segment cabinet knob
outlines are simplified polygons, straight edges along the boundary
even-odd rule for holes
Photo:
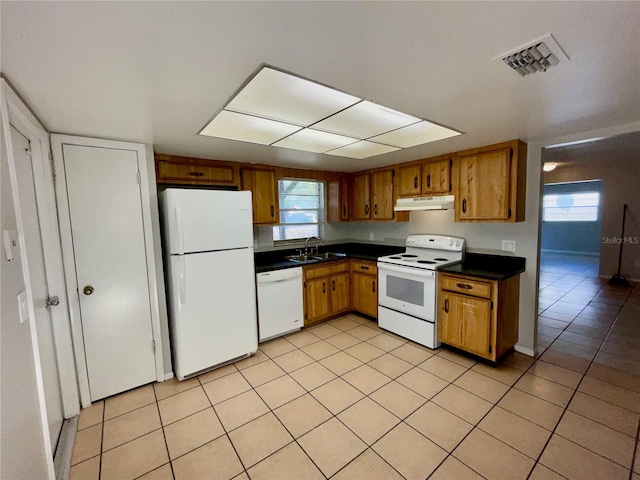
[[[428,175],[427,176],[427,187],[430,187],[431,185],[431,178],[430,174]]]
[[[375,293],[376,291],[376,284],[375,279],[372,283],[372,292]]]
[[[418,184],[418,178],[416,175],[414,178],[414,188],[416,188],[417,190]]]
[[[462,212],[465,213],[466,213],[467,206],[467,202],[466,199],[463,199],[462,202]]]
[[[365,215],[368,215],[369,213],[369,205],[365,205]]]
[[[275,210],[273,205],[271,205],[270,210],[271,217],[273,218],[275,213]]]
[[[91,295],[94,291],[94,287],[90,286],[92,285],[88,285],[83,288],[83,293],[88,296],[89,295]]]
[[[335,291],[335,280],[332,280],[332,291]]]
[[[378,207],[376,203],[374,206],[374,214],[377,215],[378,213]]]
[[[326,292],[326,284],[327,283],[323,282],[323,287],[322,291],[324,295]]]
[[[449,311],[449,300],[447,299],[445,299],[444,304],[444,309],[445,313],[448,313]]]

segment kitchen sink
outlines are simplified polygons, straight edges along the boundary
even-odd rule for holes
[[[288,260],[293,262],[302,263],[310,261],[316,261],[320,259],[319,257],[314,255],[308,254],[303,254],[301,255],[296,255],[286,256],[285,258]]]
[[[302,263],[321,260],[326,260],[343,258],[347,255],[343,253],[330,252],[326,252],[327,253],[306,254],[286,256],[285,258],[290,261],[298,263]]]
[[[346,256],[347,255],[343,253],[327,252],[325,253],[317,254],[313,254],[312,257],[315,258],[322,260],[331,259],[337,259],[342,258]]]

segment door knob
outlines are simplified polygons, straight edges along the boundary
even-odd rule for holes
[[[83,288],[83,293],[86,295],[91,295],[94,291],[94,287],[90,286],[92,285],[88,285]]]

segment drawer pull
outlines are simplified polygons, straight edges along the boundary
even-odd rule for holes
[[[204,176],[204,173],[200,172],[189,172],[189,175],[192,176],[200,177]]]
[[[444,309],[445,313],[448,313],[449,311],[449,300],[447,299],[445,299],[444,304]]]
[[[360,265],[360,269],[365,270],[369,270],[369,266],[364,265]]]
[[[462,283],[457,283],[456,286],[463,289],[469,290],[473,289],[473,286],[471,285],[466,284]]]

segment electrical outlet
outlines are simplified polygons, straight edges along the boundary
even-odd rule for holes
[[[376,238],[375,237],[374,232],[370,232],[369,235],[369,240],[372,241]]]
[[[502,250],[504,251],[515,252],[516,250],[516,241],[514,240],[502,240]]]

